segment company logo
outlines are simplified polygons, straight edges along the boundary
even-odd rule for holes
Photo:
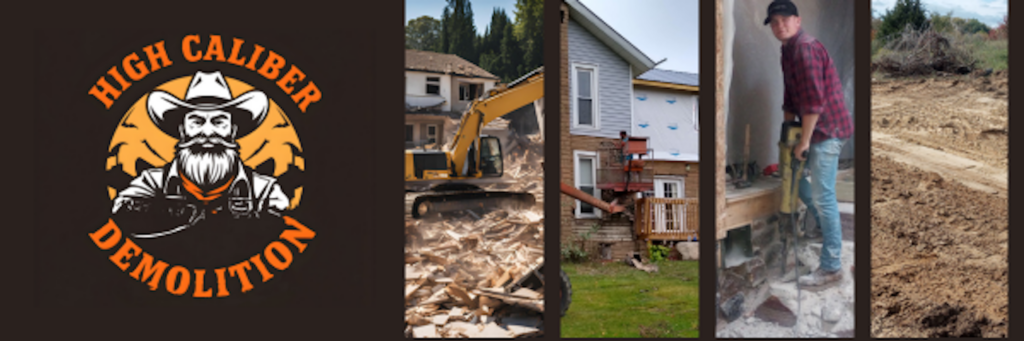
[[[118,268],[153,291],[162,289],[173,295],[201,298],[224,297],[249,292],[259,283],[266,282],[291,266],[297,255],[304,252],[316,233],[293,217],[301,201],[303,189],[301,178],[306,166],[298,134],[287,113],[266,94],[270,91],[284,91],[303,114],[322,97],[319,88],[295,65],[288,66],[284,57],[258,44],[246,45],[243,39],[233,38],[228,57],[221,36],[187,35],[179,41],[184,62],[171,59],[162,40],[129,55],[103,75],[88,92],[108,110],[132,84],[174,65],[204,61],[223,62],[224,66],[165,81],[138,98],[123,115],[110,141],[106,163],[111,216],[107,223],[88,235],[100,250],[111,252],[109,259]],[[276,83],[278,88],[258,89],[230,75],[252,71]]]

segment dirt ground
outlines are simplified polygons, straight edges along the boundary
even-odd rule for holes
[[[1006,337],[1008,328],[1007,197],[1007,147],[1008,121],[1007,74],[998,72],[989,77],[974,77],[877,81],[872,83],[872,316],[871,325],[872,337]]]
[[[976,161],[1004,170],[1007,166],[1008,104],[1008,73],[997,72],[989,77],[941,78],[926,78],[906,80],[876,81],[872,83],[872,118],[873,152],[876,147],[874,141],[879,132],[889,135],[908,143],[929,148]]]

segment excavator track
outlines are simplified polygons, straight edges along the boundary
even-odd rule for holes
[[[460,191],[456,192],[448,192],[424,195],[417,197],[412,204],[412,217],[417,219],[428,215],[474,209],[482,209],[487,211],[499,208],[522,209],[533,207],[536,203],[536,198],[529,193],[491,191]]]

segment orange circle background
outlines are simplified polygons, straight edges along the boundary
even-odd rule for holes
[[[141,170],[136,169],[136,160],[141,159],[156,167],[162,167],[173,159],[178,139],[168,135],[158,128],[148,115],[146,104],[148,93],[134,103],[121,119],[108,147],[108,156],[105,170],[110,171],[119,164],[124,173],[134,178]],[[264,175],[280,176],[288,172],[290,164],[301,170],[305,170],[304,158],[293,152],[293,148],[301,153],[302,148],[296,132],[288,116],[271,98],[267,116],[253,132],[235,140],[239,145],[239,155],[245,165],[254,169],[268,160],[274,160],[274,173]],[[153,89],[166,91],[180,99],[184,97],[193,76],[186,76],[169,81]],[[233,97],[254,89],[251,85],[229,77],[225,77]],[[300,202],[303,188],[299,186],[290,195],[291,199],[288,209],[295,209]],[[117,189],[108,186],[108,193],[111,201],[117,196]]]

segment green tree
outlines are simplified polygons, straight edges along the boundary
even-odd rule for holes
[[[952,17],[952,11],[944,15],[935,12],[931,13],[929,20],[930,27],[937,32],[944,33],[950,33],[954,32],[957,28],[954,22],[954,19],[960,19]]]
[[[444,53],[448,53],[451,45],[452,24],[451,13],[448,7],[444,7],[441,19],[441,44],[439,52]]]
[[[880,17],[882,21],[877,37],[883,41],[888,41],[895,35],[899,34],[908,26],[915,30],[922,29],[927,20],[926,13],[919,0],[897,0],[895,6]]]
[[[968,34],[973,34],[981,32],[987,35],[990,29],[987,25],[974,18],[972,18],[967,20],[965,24],[961,29],[963,33]]]
[[[405,31],[406,42],[404,46],[408,49],[414,49],[428,51],[441,52],[441,22],[436,19],[429,16],[421,16],[421,17],[409,20],[406,26]]]
[[[479,55],[475,51],[476,33],[475,26],[473,22],[473,13],[469,0],[447,0],[448,5],[445,8],[442,14],[442,48],[443,52],[456,55],[474,63],[478,62]]]
[[[491,21],[483,36],[480,37],[480,43],[478,47],[480,61],[479,66],[491,73],[506,81],[509,66],[507,58],[503,58],[503,44],[511,35],[512,22],[503,9],[495,9],[492,15]],[[513,36],[511,41],[516,42]]]
[[[492,14],[491,21],[484,34],[480,39],[481,43],[478,49],[482,59],[482,55],[489,53],[496,54],[500,52],[501,42],[504,36],[506,26],[512,25],[511,20],[503,9],[496,8]]]
[[[500,76],[503,82],[510,82],[526,72],[521,69],[525,68],[523,58],[524,52],[519,41],[515,38],[513,25],[506,25],[501,43],[499,59],[502,66]]]
[[[519,42],[523,53],[522,64],[517,66],[517,73],[523,74],[543,65],[543,9],[544,5],[543,0],[517,0],[515,12],[516,18],[514,33],[516,38]]]

